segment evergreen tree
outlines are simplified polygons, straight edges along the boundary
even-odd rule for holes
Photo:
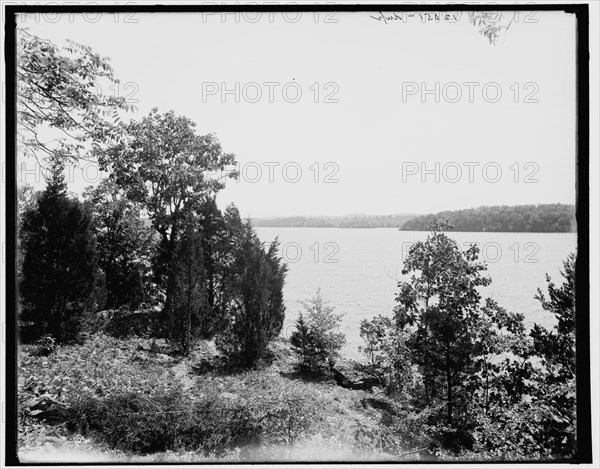
[[[173,294],[167,313],[167,325],[171,338],[180,341],[182,353],[187,356],[190,352],[192,340],[194,331],[202,328],[202,323],[206,318],[205,277],[201,239],[200,235],[192,217],[189,216],[181,236],[178,242],[170,268],[169,282],[173,282],[172,289]]]
[[[33,341],[45,335],[52,335],[60,344],[78,340],[85,303],[94,284],[95,258],[95,249],[90,217],[78,200],[68,196],[63,174],[64,166],[62,159],[57,157],[52,162],[51,175],[45,190],[38,199],[36,205],[24,214],[21,232],[22,247],[24,251],[20,289],[22,303],[21,326],[21,340],[26,341]]]
[[[219,337],[218,345],[232,359],[244,367],[254,366],[263,355],[269,342],[281,332],[285,315],[285,307],[283,301],[283,287],[287,268],[278,256],[278,243],[276,239],[266,251],[250,223],[236,225],[240,218],[234,216],[231,221],[235,224],[238,232],[232,267],[233,271],[231,282],[232,296],[229,313],[227,330]]]
[[[301,360],[300,367],[306,371],[317,372],[321,371],[323,367],[332,364],[338,356],[341,349],[346,342],[344,334],[338,331],[343,314],[334,314],[334,307],[330,306],[323,300],[319,290],[315,296],[309,300],[301,303],[307,314],[306,319],[301,313],[297,322],[297,329],[293,333],[291,339],[292,345],[300,356]]]
[[[301,312],[296,322],[296,329],[292,334],[290,338],[290,342],[295,352],[300,358],[300,368],[308,371],[317,367],[318,360],[315,352],[316,346],[314,336],[306,319]]]

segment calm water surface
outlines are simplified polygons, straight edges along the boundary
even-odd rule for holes
[[[358,346],[363,343],[359,335],[360,320],[380,314],[392,315],[398,280],[402,279],[402,262],[411,244],[427,238],[428,232],[403,232],[393,228],[359,229],[315,228],[255,228],[262,241],[271,242],[275,237],[279,237],[281,252],[289,268],[284,290],[286,309],[286,319],[283,335],[289,336],[294,327],[294,322],[302,308],[299,302],[310,298],[320,287],[323,298],[336,308],[334,312],[345,313],[342,328],[348,342],[343,352],[348,356],[359,358]],[[562,267],[562,262],[576,247],[576,233],[448,233],[465,249],[472,243],[479,243],[482,260],[486,261],[492,282],[490,286],[481,289],[483,298],[490,297],[509,310],[523,313],[528,323],[538,322],[550,328],[554,323],[553,316],[544,311],[534,296],[539,286],[545,291],[545,273],[549,274],[558,284],[562,283],[559,271]]]

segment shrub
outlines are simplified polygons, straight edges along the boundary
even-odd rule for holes
[[[46,335],[37,340],[34,345],[36,346],[36,355],[41,356],[47,356],[51,354],[56,350],[57,346],[55,338],[49,335]]]
[[[73,412],[75,416],[71,427],[83,433],[93,433],[115,448],[140,453],[147,453],[170,450],[189,450],[220,454],[236,446],[278,443],[291,444],[307,431],[315,421],[316,407],[309,397],[301,396],[296,390],[284,390],[275,398],[260,396],[254,400],[224,398],[214,393],[192,401],[177,388],[166,392],[150,395],[137,392],[125,392],[111,395],[105,398],[84,398],[75,403]]]
[[[292,334],[290,341],[300,360],[300,368],[305,371],[316,372],[321,371],[324,365],[331,364],[339,356],[339,352],[346,342],[344,334],[338,331],[343,315],[333,313],[334,307],[329,306],[323,301],[319,289],[315,296],[308,301],[301,303],[307,312],[307,316],[300,314],[296,324],[296,329]]]

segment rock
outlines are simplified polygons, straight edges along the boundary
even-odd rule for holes
[[[30,415],[47,421],[56,423],[68,420],[69,416],[69,410],[65,405],[48,397],[40,397],[33,405],[31,400],[27,404],[30,410]]]
[[[334,364],[331,369],[337,384],[345,388],[357,390],[368,390],[380,384],[379,378],[366,370],[359,363],[348,360],[341,360]]]
[[[199,362],[195,364],[191,367],[194,373],[199,374],[204,374],[213,370],[214,366],[212,362],[206,358],[202,358]]]
[[[383,410],[388,412],[392,412],[393,408],[392,404],[389,400],[385,398],[373,397],[369,397],[361,399],[361,403],[362,403],[364,407],[371,407],[375,409]]]
[[[157,353],[154,358],[155,361],[159,364],[164,364],[170,361],[171,361],[171,357],[163,353]]]

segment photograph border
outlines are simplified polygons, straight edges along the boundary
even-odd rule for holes
[[[5,465],[10,466],[27,465],[34,466],[57,465],[65,466],[84,465],[136,465],[136,462],[58,463],[22,463],[18,460],[17,359],[18,347],[17,335],[16,220],[17,184],[16,175],[16,17],[22,13],[179,13],[226,12],[298,12],[447,11],[562,11],[576,15],[576,33],[576,207],[577,234],[576,289],[576,365],[577,449],[575,458],[563,461],[502,461],[502,464],[519,464],[530,462],[538,464],[575,463],[592,463],[592,454],[590,372],[590,305],[589,212],[590,208],[589,161],[590,116],[589,101],[589,4],[552,4],[505,4],[483,5],[438,4],[432,5],[404,4],[234,5],[49,5],[4,5],[5,25],[6,105],[6,200],[6,354],[6,398]],[[413,462],[381,461],[364,462],[360,464],[484,464],[483,461]],[[322,464],[326,462],[309,461],[287,462],[268,461],[261,464]],[[152,462],[148,465],[196,465],[200,463],[168,463]],[[215,465],[234,464],[258,464],[254,462],[210,462]],[[352,461],[337,461],[329,463],[352,463]],[[485,464],[498,464],[496,460]]]

